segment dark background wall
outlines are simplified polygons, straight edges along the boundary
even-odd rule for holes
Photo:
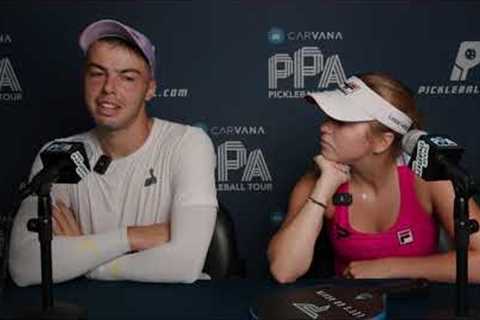
[[[102,18],[119,19],[149,35],[157,48],[158,97],[148,106],[151,114],[166,119],[199,126],[206,130],[217,148],[219,199],[233,212],[241,255],[247,262],[248,276],[262,276],[266,273],[265,249],[271,228],[271,220],[285,212],[290,190],[318,150],[318,136],[322,115],[300,98],[305,92],[334,87],[336,83],[353,74],[370,71],[388,72],[411,87],[418,95],[418,108],[424,113],[426,131],[449,135],[466,148],[463,163],[475,177],[480,177],[479,119],[480,69],[480,5],[473,2],[424,2],[418,5],[412,1],[277,1],[211,1],[67,1],[3,2],[0,6],[0,115],[3,122],[0,131],[3,143],[0,171],[0,207],[2,214],[10,207],[14,192],[21,180],[28,175],[33,158],[43,144],[49,140],[89,129],[92,125],[83,105],[82,92],[82,54],[77,43],[79,32],[89,23]],[[303,52],[305,65],[302,69],[294,52]],[[289,64],[292,73],[281,73]],[[320,63],[316,69],[310,67],[315,60]],[[297,80],[304,79],[304,83],[294,83],[295,73]],[[451,74],[457,61],[457,73]]]

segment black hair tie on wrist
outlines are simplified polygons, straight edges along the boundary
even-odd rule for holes
[[[311,197],[308,197],[309,200],[315,204],[320,206],[326,210],[327,209],[327,205],[322,202],[319,201]]]

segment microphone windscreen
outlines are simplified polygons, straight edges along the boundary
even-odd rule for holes
[[[77,183],[89,173],[90,169],[89,161],[84,143],[79,141],[65,141],[57,140],[48,145],[40,154],[40,156],[43,166],[42,172],[49,172],[49,175],[56,176],[55,183]]]
[[[424,131],[415,129],[409,131],[403,136],[402,141],[402,149],[410,155],[412,154],[418,141],[420,137],[428,134]]]

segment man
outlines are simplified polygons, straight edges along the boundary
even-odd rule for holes
[[[114,20],[102,20],[89,25],[80,36],[80,45],[86,56],[84,79],[85,103],[96,125],[91,131],[63,139],[67,141],[82,141],[89,152],[90,167],[94,167],[102,155],[112,159],[105,173],[92,171],[77,184],[55,184],[52,189],[53,215],[52,265],[54,282],[62,282],[82,275],[101,280],[126,280],[160,282],[192,282],[200,278],[215,223],[217,204],[214,176],[215,156],[212,142],[201,129],[148,117],[145,104],[155,96],[155,49],[148,38],[132,28]],[[41,270],[38,234],[26,230],[27,221],[37,215],[37,198],[29,197],[22,203],[13,226],[10,251],[10,272],[14,281],[21,286],[41,283]],[[43,168],[38,155],[33,165],[31,177]]]

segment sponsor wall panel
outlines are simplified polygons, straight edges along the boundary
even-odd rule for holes
[[[91,21],[108,17],[127,22],[148,34],[157,48],[157,96],[149,106],[149,111],[156,116],[201,127],[210,135],[217,151],[217,183],[219,199],[230,209],[236,224],[240,253],[246,261],[249,277],[263,276],[266,272],[265,248],[272,230],[272,219],[278,221],[285,213],[291,188],[311,164],[311,159],[318,151],[318,132],[324,116],[301,99],[305,92],[333,88],[351,74],[370,71],[386,71],[406,83],[418,96],[418,107],[425,114],[426,131],[447,134],[467,148],[464,161],[474,176],[480,177],[479,131],[475,129],[479,120],[480,54],[480,5],[463,2],[421,5],[398,2],[301,3],[297,2],[265,3],[212,1],[194,2],[185,1],[141,2],[115,2],[46,2],[41,5],[16,3],[1,4],[2,18],[0,22],[0,113],[4,122],[1,131],[5,139],[8,156],[2,157],[2,213],[8,208],[15,186],[28,174],[33,157],[42,144],[51,139],[88,129],[92,125],[83,107],[81,84],[82,55],[76,41],[79,31]]]

